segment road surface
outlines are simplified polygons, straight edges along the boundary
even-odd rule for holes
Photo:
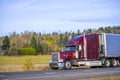
[[[42,71],[26,72],[14,72],[4,73],[0,73],[0,80],[78,80],[85,79],[96,78],[103,77],[116,76],[120,76],[120,67],[116,67],[112,68],[113,67],[109,68],[98,68],[82,69],[66,70],[58,70]]]

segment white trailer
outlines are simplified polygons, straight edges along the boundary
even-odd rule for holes
[[[100,56],[102,59],[102,65],[103,63],[106,67],[113,66],[113,67],[118,65],[120,60],[120,34],[114,34],[106,33],[102,33],[104,34],[100,34],[99,37],[99,51],[100,49],[99,53],[100,51]]]

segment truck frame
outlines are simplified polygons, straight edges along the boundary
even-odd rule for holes
[[[74,66],[91,66],[89,67],[98,66],[111,67],[115,67],[119,65],[120,63],[120,34],[100,33],[102,34],[86,34],[88,35],[83,34],[82,36],[78,36],[74,37],[69,41],[66,43],[65,47],[65,51],[61,52],[53,52],[51,53],[52,57],[49,63],[49,65],[51,68],[52,69],[60,69],[58,68],[71,69],[73,65]]]

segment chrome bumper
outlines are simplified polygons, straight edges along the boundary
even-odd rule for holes
[[[50,62],[49,65],[50,67],[55,68],[63,68],[64,67],[64,63],[60,62]]]

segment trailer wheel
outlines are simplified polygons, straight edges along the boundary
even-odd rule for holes
[[[111,65],[112,67],[116,67],[117,65],[117,60],[115,59],[111,59]]]
[[[66,60],[64,64],[64,69],[66,70],[70,70],[72,68],[72,64],[70,60]]]
[[[110,60],[106,59],[104,62],[104,66],[106,67],[110,67]]]
[[[117,62],[117,66],[120,66],[120,61],[118,59]]]

